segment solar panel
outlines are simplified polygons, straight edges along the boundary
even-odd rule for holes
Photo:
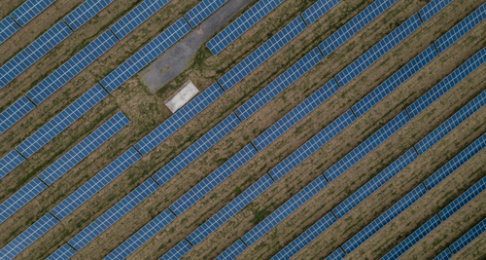
[[[64,18],[64,20],[74,32],[76,30],[93,17],[112,2],[114,0],[87,0],[78,7]]]
[[[307,27],[300,16],[299,16],[282,29],[234,67],[219,79],[218,81],[224,90],[228,90],[241,80],[248,75],[260,65],[274,54],[294,38]]]
[[[334,79],[332,79],[325,84],[279,120],[264,132],[255,139],[252,142],[259,151],[263,150],[267,146],[276,139],[282,134],[298,122],[326,100],[338,90],[339,88]]]
[[[12,259],[16,256],[55,225],[59,222],[50,214],[46,214],[18,236],[0,250],[0,254],[2,257],[2,259],[8,260]]]
[[[10,106],[0,114],[0,135],[4,132],[29,112],[35,108],[35,105],[30,102],[26,97],[22,96],[22,97]]]
[[[464,19],[436,41],[435,40],[435,44],[439,52],[441,53],[469,31],[486,18],[486,4],[484,4],[481,6],[471,14]]]
[[[438,55],[433,45],[432,45],[418,55],[404,66],[362,99],[356,104],[352,108],[353,111],[358,118],[365,113],[389,94],[404,82],[407,80],[426,65]]]
[[[456,254],[468,244],[481,234],[486,230],[486,219],[484,219],[460,238],[451,245],[450,248],[453,254]]]
[[[244,191],[217,213],[204,223],[187,237],[186,239],[194,246],[198,244],[232,217],[273,184],[273,180],[266,174]]]
[[[154,236],[176,218],[168,209],[166,209],[153,219],[141,229],[120,245],[108,255],[103,259],[107,260],[124,259],[127,257],[147,241]]]
[[[339,260],[344,259],[346,255],[345,254],[341,248],[339,248],[332,253],[332,254],[325,258],[325,260]]]
[[[342,1],[340,0],[319,0],[307,9],[302,13],[302,16],[307,25],[310,25],[323,15],[326,13],[333,7],[340,2]]]
[[[105,186],[115,178],[141,158],[141,156],[137,153],[135,149],[131,148],[123,154],[84,184],[50,211],[56,217],[61,220],[63,219]]]
[[[71,247],[67,244],[65,244],[57,250],[47,258],[45,259],[48,260],[66,260],[68,259],[76,253],[76,251]]]
[[[285,247],[281,250],[274,256],[270,260],[279,260],[288,259],[298,252],[300,250],[309,243],[315,238],[323,232],[337,220],[331,213],[327,214],[299,236]]]
[[[334,180],[360,160],[379,145],[382,143],[410,120],[405,111],[404,111],[398,115],[368,138],[357,147],[350,152],[344,157],[323,173],[329,181]]]
[[[349,212],[352,209],[388,181],[409,164],[417,158],[417,154],[415,152],[413,148],[411,148],[404,154],[396,160],[367,183],[341,203],[332,210],[336,217],[339,219]]]
[[[54,2],[56,0],[28,0],[16,9],[10,14],[13,19],[22,27],[39,14]]]
[[[159,260],[175,260],[179,259],[183,256],[188,252],[189,252],[192,247],[186,240],[183,240],[179,243],[168,252],[162,256]]]
[[[193,28],[195,27],[215,11],[228,1],[229,0],[204,0],[201,2],[184,15],[185,18]]]
[[[0,44],[2,43],[17,31],[21,28],[8,16],[1,20],[0,23]]]
[[[250,28],[254,25],[275,8],[285,0],[262,0],[258,2],[242,15],[239,17],[209,41],[206,44],[206,45],[212,53],[213,55],[217,55],[221,51]]]
[[[407,37],[418,28],[422,25],[418,14],[415,14],[399,26],[362,55],[352,63],[335,76],[339,86],[343,87],[345,85],[361,73],[398,44]]]
[[[241,240],[238,240],[234,243],[216,258],[214,259],[217,260],[230,260],[234,259],[244,251],[247,247]]]
[[[486,61],[486,46],[469,59],[440,82],[427,92],[418,99],[407,108],[409,115],[413,118],[416,116],[433,102],[458,83],[476,69],[483,63]]]
[[[282,205],[278,208],[271,214],[259,223],[242,237],[242,241],[249,246],[255,243],[259,239],[293,212],[303,204],[311,198],[321,190],[328,184],[322,175],[321,175]]]
[[[439,215],[443,221],[447,220],[449,217],[479,194],[480,193],[486,189],[486,177],[484,177],[474,185],[467,190],[452,202],[439,212]]]
[[[47,77],[38,84],[26,94],[34,103],[38,105],[83,70],[90,64],[98,58],[110,48],[118,41],[111,31],[107,30],[99,36],[93,41]]]
[[[153,175],[154,180],[158,182],[158,184],[162,186],[164,184],[178,173],[210,148],[240,124],[240,122],[236,116],[232,113],[226,118],[195,142]]]
[[[465,120],[471,115],[485,104],[486,104],[486,91],[484,91],[467,104],[438,127],[417,143],[415,146],[419,154],[422,154],[428,149],[442,138]]]
[[[113,71],[109,75],[102,79],[100,83],[111,93],[124,82],[134,75],[158,56],[178,40],[184,36],[191,29],[182,17],[160,34]]]
[[[451,0],[432,0],[425,6],[421,9],[419,11],[421,18],[424,23],[427,21],[441,10],[451,2],[453,1]]]
[[[40,176],[38,177],[48,185],[50,185],[86,157],[110,138],[129,123],[129,120],[124,116],[122,112],[119,112],[111,118],[69,151],[38,175]]]
[[[426,190],[423,185],[420,185],[417,187],[396,203],[372,222],[346,242],[342,247],[345,252],[350,253],[370,237],[377,232],[393,219],[416,201],[426,193]]]
[[[151,194],[159,187],[153,180],[149,178],[138,187],[126,196],[79,233],[68,242],[75,249],[79,250],[85,246],[100,234],[117,221],[123,216]]]
[[[438,216],[436,215],[428,221],[399,244],[384,256],[380,259],[387,260],[396,259],[400,256],[424,237],[439,225],[441,222]]]
[[[0,68],[0,89],[5,86],[49,51],[66,38],[72,33],[68,26],[62,21],[60,21],[50,29],[39,37],[32,43],[11,59]]]
[[[208,106],[224,93],[223,92],[216,82],[209,87],[209,88],[205,90],[186,105],[179,110],[173,115],[141,140],[133,146],[143,155],[145,155],[150,151],[195,116]]]
[[[17,151],[13,150],[10,152],[1,159],[0,160],[0,179],[7,175],[9,173],[19,165],[25,160]]]
[[[78,119],[85,113],[105,97],[108,95],[104,89],[98,84],[97,84],[89,90],[52,119],[33,134],[16,147],[16,150],[20,152],[24,157],[28,158],[70,125]]]
[[[249,100],[239,107],[235,112],[242,121],[247,119],[258,110],[284,90],[323,59],[323,58],[318,49],[315,48],[273,81]]]
[[[257,154],[257,151],[249,144],[232,157],[217,169],[192,188],[170,206],[170,209],[177,215],[181,214],[200,199],[211,191],[215,187],[228,177],[235,171]]]
[[[451,258],[452,256],[452,255],[449,249],[447,247],[443,252],[434,258],[433,260],[447,260]]]
[[[335,120],[325,128],[300,147],[290,155],[269,171],[269,175],[271,175],[273,179],[277,181],[321,147],[350,124],[355,121],[355,118],[350,109]]]
[[[486,146],[486,134],[483,134],[471,144],[462,151],[452,159],[444,165],[432,175],[424,181],[425,186],[430,190],[449,175],[463,164]]]
[[[348,22],[325,40],[318,46],[326,57],[327,56],[340,46],[377,17],[395,3],[398,0],[376,0]]]
[[[34,178],[14,194],[6,200],[0,205],[0,223],[2,223],[22,207],[48,187],[37,178]]]

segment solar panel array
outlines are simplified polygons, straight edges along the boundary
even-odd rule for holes
[[[175,246],[168,252],[162,256],[159,260],[178,260],[188,252],[189,252],[192,247],[186,240],[183,240]]]
[[[184,15],[185,18],[193,28],[195,27],[215,11],[228,1],[229,0],[204,0],[201,2]]]
[[[276,181],[281,178],[296,166],[316,151],[336,135],[353,122],[355,121],[355,118],[350,109],[349,110],[335,120],[325,128],[300,147],[290,155],[269,171],[269,175]]]
[[[76,30],[93,17],[112,2],[114,0],[87,0],[78,7],[64,18],[64,20],[74,32]]]
[[[421,18],[424,23],[434,16],[436,14],[451,2],[454,0],[432,0],[425,6],[421,9],[419,11]]]
[[[137,153],[135,149],[131,148],[93,177],[50,211],[56,217],[61,220],[63,219],[105,186],[115,178],[141,158],[141,156]]]
[[[54,2],[56,0],[29,0],[25,2],[10,14],[13,19],[22,27],[39,14]]]
[[[20,152],[23,156],[27,158],[29,157],[57,135],[78,119],[85,113],[105,97],[109,94],[99,85],[97,84],[89,90],[38,130],[16,147],[16,150]]]
[[[122,39],[127,35],[133,30],[168,3],[171,0],[145,0],[112,26],[110,28],[118,39]]]
[[[8,16],[1,20],[0,23],[0,44],[2,43],[17,31],[21,28]]]
[[[348,66],[335,76],[335,77],[340,87],[344,86],[370,66],[413,32],[422,25],[418,14],[415,14],[407,20],[390,33]]]
[[[238,240],[234,243],[227,249],[217,257],[216,256],[215,260],[225,260],[234,259],[244,251],[247,247],[241,240]]]
[[[326,256],[325,260],[340,260],[344,258],[346,256],[344,252],[341,248],[339,248],[336,250],[327,257]]]
[[[439,212],[439,215],[443,221],[447,220],[448,218],[463,206],[473,199],[473,198],[486,189],[486,177],[484,177],[476,183],[443,209]]]
[[[242,15],[239,17],[209,41],[205,44],[214,55],[216,55],[225,48],[232,42],[240,36],[264,17],[285,0],[262,0],[258,2]]]
[[[65,154],[46,169],[39,174],[39,178],[48,185],[50,185],[86,157],[129,123],[129,120],[124,116],[122,112],[119,112],[102,125]]]
[[[72,30],[62,21],[60,21],[49,30],[43,34],[27,47],[11,59],[0,68],[0,89],[2,88],[10,82],[22,72],[24,71],[40,58],[53,48],[72,33]]]
[[[458,83],[476,69],[482,64],[486,61],[486,46],[469,59],[440,82],[409,106],[407,110],[411,118],[415,117],[429,105]]]
[[[216,143],[240,124],[239,119],[232,113],[226,118],[191,145],[152,176],[161,186],[173,177],[184,168],[192,162]]]
[[[307,25],[310,25],[323,15],[326,13],[333,7],[340,2],[342,1],[340,0],[319,0],[307,9],[302,13],[302,16]]]
[[[289,86],[319,62],[323,59],[323,58],[318,49],[319,48],[315,48],[273,81],[235,111],[239,118],[244,121]]]
[[[47,187],[42,181],[37,178],[34,178],[19,190],[13,195],[3,202],[0,206],[0,223],[2,223],[13,214],[30,201]]]
[[[484,219],[464,235],[456,241],[450,246],[450,248],[453,254],[456,254],[463,248],[481,234],[486,231],[486,219]]]
[[[348,22],[325,40],[319,45],[320,50],[322,51],[325,56],[327,56],[349,39],[356,33],[366,26],[369,23],[394,4],[398,0],[376,0]]]
[[[219,84],[227,91],[246,76],[279,50],[291,40],[296,37],[299,33],[303,31],[306,27],[303,21],[299,16],[282,29],[258,48],[229,71],[218,80]]]
[[[110,30],[107,30],[99,36],[93,41],[56,70],[27,93],[28,98],[38,105],[60,88],[104,53],[115,44],[119,41],[116,38]]]
[[[7,175],[10,172],[19,165],[25,160],[17,151],[13,150],[10,152],[1,159],[0,160],[0,179]]]
[[[451,258],[452,256],[451,252],[450,251],[448,247],[447,249],[446,249],[432,260],[447,260]]]
[[[100,83],[111,93],[124,82],[134,75],[168,48],[188,32],[192,29],[189,26],[182,17],[160,34],[113,71],[109,75],[102,79]]]
[[[76,252],[73,248],[66,244],[65,244],[57,250],[47,258],[45,259],[48,260],[66,260],[68,259],[76,253]]]
[[[35,105],[23,96],[19,99],[0,114],[0,135],[4,132],[24,116],[29,112],[35,108]]]
[[[252,141],[256,148],[260,151],[262,150],[286,131],[298,122],[326,100],[332,95],[337,92],[339,88],[334,79],[332,79],[325,84],[302,102],[265,131]]]

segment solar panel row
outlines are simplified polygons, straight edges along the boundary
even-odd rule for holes
[[[446,248],[445,250],[433,259],[434,260],[447,260],[451,258],[452,257],[452,253],[451,253],[449,248]]]
[[[189,252],[192,247],[187,240],[184,239],[175,246],[160,258],[158,259],[161,260],[178,260],[188,252]]]
[[[4,132],[24,116],[29,112],[35,108],[35,105],[26,98],[27,97],[22,96],[22,97],[1,113],[0,114],[0,135]]]
[[[244,251],[247,247],[241,240],[238,240],[234,243],[227,249],[217,257],[216,256],[215,260],[225,260],[234,259]]]
[[[3,202],[0,206],[0,223],[4,222],[8,218],[31,200],[45,189],[48,187],[37,178],[34,178],[19,190],[13,195]]]
[[[424,23],[434,16],[436,14],[451,2],[454,0],[432,0],[425,6],[421,9],[419,11],[421,18]]]
[[[45,259],[48,260],[66,260],[68,259],[76,253],[76,251],[71,247],[67,244],[65,244],[62,246],[47,258]]]
[[[464,235],[456,241],[450,246],[450,248],[453,254],[456,254],[463,248],[481,234],[486,231],[486,219],[484,219]]]
[[[447,220],[449,217],[479,194],[480,193],[486,189],[486,177],[484,177],[463,193],[457,198],[452,202],[450,203],[443,209],[439,212],[439,215],[443,221]]]
[[[336,250],[327,257],[326,256],[325,260],[339,260],[344,259],[346,255],[345,255],[344,251],[340,248],[339,248]]]
[[[7,175],[10,172],[19,165],[25,160],[17,151],[13,150],[10,152],[1,159],[0,160],[0,179]]]
[[[112,2],[115,0],[87,0],[78,7],[64,18],[64,21],[68,24],[70,28],[74,31],[76,30],[93,17]]]
[[[340,0],[319,0],[310,7],[303,12],[302,16],[305,22],[308,26],[315,22],[316,20],[326,13],[333,7],[340,2],[342,1]]]
[[[275,8],[285,0],[262,0],[258,2],[242,15],[239,17],[209,41],[205,44],[214,55],[216,55],[255,24]]]
[[[56,0],[28,0],[11,13],[11,17],[22,27],[39,14],[54,2]]]
[[[9,17],[11,16],[7,16],[7,17],[0,21],[0,44],[2,43],[17,31],[21,28]]]
[[[185,18],[193,28],[195,27],[215,11],[228,1],[229,0],[204,0],[201,2],[184,15]]]
[[[278,77],[235,111],[239,118],[244,121],[289,86],[319,62],[323,59],[323,58],[318,49],[319,48],[315,48]]]

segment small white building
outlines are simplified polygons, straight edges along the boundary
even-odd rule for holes
[[[171,96],[165,103],[168,108],[174,113],[181,108],[200,92],[199,91],[196,86],[195,86],[191,80],[189,80],[181,86],[182,87],[178,89],[176,93]]]

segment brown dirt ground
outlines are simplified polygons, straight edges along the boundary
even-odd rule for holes
[[[3,19],[17,8],[27,0],[2,0],[0,4],[0,19],[4,20]]]
[[[486,232],[484,233],[483,233],[474,240],[472,241],[467,245],[460,251],[451,258],[451,260],[460,260],[464,259],[477,260],[485,260],[486,252]]]

